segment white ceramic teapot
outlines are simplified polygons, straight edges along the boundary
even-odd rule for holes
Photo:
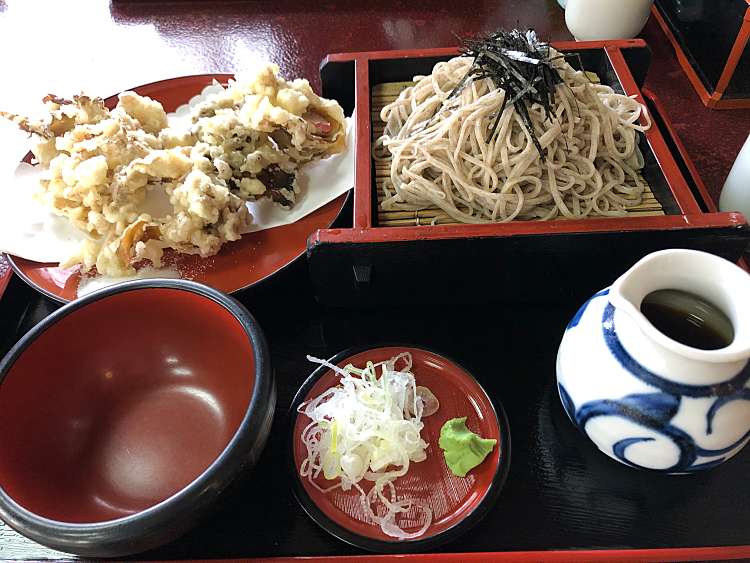
[[[567,0],[565,17],[567,26],[570,31],[577,40],[601,40],[633,38],[642,30],[648,20],[653,0]]]
[[[722,211],[739,211],[745,215],[746,219],[750,220],[750,133],[738,156],[726,180],[721,193],[719,203],[719,209]]]
[[[711,254],[691,250],[673,249],[650,254],[637,263],[610,287],[599,292],[581,307],[568,325],[559,348],[557,360],[557,383],[563,405],[572,422],[607,455],[630,466],[670,473],[688,473],[716,466],[739,452],[750,436],[750,275],[734,264]],[[654,321],[664,330],[663,318],[644,315],[643,303],[649,304],[652,297],[671,293],[659,290],[673,290],[671,294],[688,297],[697,303],[712,304],[717,324],[723,319],[730,333],[720,345],[686,345],[654,326]],[[680,322],[702,335],[701,315],[678,316]]]

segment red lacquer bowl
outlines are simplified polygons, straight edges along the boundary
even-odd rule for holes
[[[319,229],[330,227],[343,207],[348,195],[344,194],[311,214],[292,224],[247,234],[238,241],[225,244],[217,255],[207,258],[191,255],[175,254],[173,264],[183,278],[205,284],[226,293],[230,293],[245,289],[267,278],[288,265],[305,253],[308,237]],[[50,298],[63,303],[76,299],[80,276],[78,268],[62,269],[55,264],[35,262],[14,256],[9,257],[16,273],[30,285]],[[139,94],[148,96],[159,101],[167,112],[171,112],[198,94],[214,80],[224,83],[234,75],[228,74],[211,74],[190,76],[164,80],[131,89]],[[105,100],[109,108],[117,104],[117,95]]]
[[[507,418],[499,402],[493,403],[476,380],[461,367],[442,356],[427,350],[398,346],[390,346],[357,351],[345,351],[331,358],[330,362],[342,367],[350,363],[361,368],[369,360],[375,362],[384,361],[402,352],[411,352],[413,359],[413,369],[417,384],[428,387],[440,401],[440,407],[436,414],[423,419],[425,426],[420,435],[428,444],[427,459],[419,463],[412,463],[407,474],[394,482],[398,496],[425,502],[433,511],[432,523],[423,536],[409,540],[401,540],[384,534],[378,525],[369,521],[360,503],[360,495],[356,490],[344,491],[340,489],[322,493],[305,478],[299,477],[299,467],[308,454],[301,439],[302,430],[312,421],[305,415],[297,412],[298,405],[319,395],[339,383],[339,375],[322,366],[311,375],[297,394],[292,405],[292,467],[296,498],[314,521],[328,532],[342,540],[363,549],[379,552],[395,552],[407,549],[411,551],[429,549],[458,537],[479,521],[491,508],[506,479],[510,464],[510,436]],[[446,420],[465,416],[469,429],[486,438],[496,438],[497,446],[484,462],[463,478],[454,476],[448,468],[438,442],[441,427]],[[409,533],[421,527],[420,511],[413,508],[399,524]],[[322,476],[314,482],[322,488],[330,487],[336,481],[326,481]],[[367,492],[371,486],[362,482],[363,487]]]
[[[136,553],[170,541],[188,529],[239,473],[251,467],[260,455],[270,429],[276,402],[266,343],[257,323],[239,303],[209,287],[180,280],[138,280],[97,291],[56,311],[25,335],[0,363],[0,517],[16,530],[38,542],[60,550],[96,558]]]

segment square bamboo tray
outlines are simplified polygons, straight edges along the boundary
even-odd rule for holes
[[[386,197],[385,184],[390,172],[391,159],[374,162],[375,172],[375,181],[377,193],[377,223],[380,227],[455,224],[460,224],[436,206],[416,211],[383,210],[381,204]],[[372,144],[383,134],[384,124],[380,119],[380,112],[386,105],[394,101],[405,88],[414,85],[413,81],[376,84],[372,89],[371,102]],[[645,180],[640,178],[647,186],[638,204],[628,208],[627,213],[629,217],[644,216],[661,216],[665,214],[663,207],[653,193]],[[599,82],[598,77],[593,73],[589,73],[589,78],[595,82]]]
[[[640,145],[646,164],[641,174],[651,189],[650,207],[616,218],[591,218],[571,220],[529,221],[474,225],[446,223],[443,218],[433,216],[385,216],[379,209],[379,181],[383,170],[371,157],[373,139],[382,125],[376,114],[388,84],[411,81],[414,75],[429,74],[435,63],[458,55],[457,48],[355,53],[329,55],[321,66],[323,94],[340,100],[346,112],[353,111],[356,122],[355,183],[351,216],[342,221],[346,227],[317,231],[308,242],[308,262],[317,297],[322,303],[341,306],[403,303],[480,302],[490,300],[532,302],[557,302],[588,295],[608,284],[643,255],[665,248],[684,247],[712,252],[734,261],[740,257],[750,235],[746,220],[741,214],[709,212],[693,193],[666,142],[660,126],[656,124],[641,137]],[[648,69],[651,54],[643,40],[552,43],[557,50],[579,54],[585,70],[596,74],[602,82],[645,103],[640,89]],[[492,291],[477,291],[477,284],[491,284]]]

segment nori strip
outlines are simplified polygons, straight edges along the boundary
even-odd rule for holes
[[[511,31],[500,30],[483,37],[465,40],[461,49],[463,54],[474,58],[474,63],[465,76],[449,95],[448,100],[458,95],[472,80],[489,79],[497,87],[505,90],[506,96],[491,128],[490,139],[495,134],[503,111],[508,104],[513,104],[542,159],[547,159],[534,129],[528,110],[529,105],[537,102],[543,109],[546,119],[550,119],[554,112],[555,88],[564,82],[552,63],[557,57],[551,57],[549,45],[537,40],[533,30],[524,33],[515,29]]]

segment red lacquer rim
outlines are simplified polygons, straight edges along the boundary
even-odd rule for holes
[[[508,223],[500,224],[462,225],[457,229],[455,225],[443,225],[415,227],[397,227],[362,229],[325,229],[317,231],[311,241],[312,246],[319,243],[367,243],[424,240],[435,240],[473,238],[492,238],[535,235],[553,236],[558,234],[583,233],[631,232],[656,230],[661,231],[667,230],[725,228],[730,227],[748,229],[747,221],[741,213],[732,212],[689,215],[669,215],[657,217],[614,218],[600,219],[563,220],[553,222],[531,221],[514,224]]]
[[[676,163],[658,127],[653,126],[643,133],[646,138],[659,165],[666,181],[679,208],[684,215],[700,213],[700,209]],[[645,107],[645,101],[639,88],[620,49],[607,45],[605,49],[615,73],[625,93],[630,96],[634,96],[641,105]],[[642,125],[645,119],[641,116]]]
[[[645,98],[649,99],[653,104],[660,116],[667,133],[676,147],[680,157],[688,170],[692,179],[696,186],[706,207],[710,212],[715,213],[719,211],[707,189],[699,173],[666,112],[666,110],[658,96],[648,88],[644,88],[642,92]]]
[[[377,525],[367,521],[359,504],[359,494],[354,490],[347,492],[339,490],[323,493],[298,475],[298,468],[307,454],[300,438],[302,432],[310,421],[305,415],[296,413],[299,405],[338,384],[339,377],[326,367],[319,367],[308,379],[295,397],[290,411],[292,415],[290,468],[298,501],[315,522],[331,534],[348,543],[370,551],[391,553],[406,548],[413,551],[433,548],[462,534],[481,519],[491,507],[505,480],[510,462],[510,437],[507,420],[501,406],[493,403],[477,381],[456,363],[432,351],[402,346],[388,346],[342,352],[329,361],[341,367],[349,363],[359,366],[369,360],[376,362],[386,360],[402,352],[411,352],[414,363],[413,371],[419,385],[424,385],[431,389],[440,402],[440,408],[436,414],[422,419],[425,425],[421,435],[429,445],[426,460],[411,465],[408,474],[395,481],[399,498],[411,498],[424,501],[434,512],[432,524],[423,536],[410,540],[399,540],[385,535]],[[497,439],[498,444],[485,461],[463,478],[454,476],[446,466],[442,452],[437,445],[440,430],[445,420],[468,415],[467,426],[484,437]],[[315,482],[322,487],[331,486],[331,482],[320,479]],[[415,518],[422,516],[415,510]]]
[[[339,215],[348,197],[348,193],[342,195],[307,216],[292,224],[247,234],[238,241],[226,244],[217,255],[203,259],[197,256],[179,255],[175,258],[175,266],[184,279],[203,283],[226,293],[234,293],[261,283],[290,265],[305,254],[308,239],[316,230],[330,227]],[[51,299],[64,303],[76,299],[79,276],[77,269],[63,270],[55,264],[44,264],[9,255],[8,259],[15,272],[29,285]],[[132,88],[137,93],[149,96],[161,102],[167,112],[173,111],[214,81],[225,83],[234,75],[222,73],[187,76],[167,79]],[[117,94],[104,100],[108,107],[113,107],[117,102]]]
[[[368,51],[337,53],[328,54],[323,60],[323,64],[330,62],[341,62],[362,59],[375,60],[457,55],[459,51],[458,46],[453,46],[426,48]],[[646,42],[642,39],[624,39],[603,41],[599,40],[583,41],[553,41],[550,45],[559,50],[576,50],[601,49],[606,45],[617,48],[646,47]]]
[[[742,51],[750,38],[750,2],[748,2],[748,9],[744,18],[743,23],[721,76],[715,91],[709,92],[688,58],[680,42],[673,32],[665,18],[655,3],[652,7],[651,12],[659,26],[674,49],[677,60],[699,97],[707,108],[719,110],[744,109],[750,108],[750,99],[723,99],[723,92],[736,69],[740,59]],[[742,48],[738,45],[742,43]]]
[[[391,555],[303,557],[286,557],[235,559],[222,561],[241,561],[247,563],[299,563],[305,561],[313,561],[321,563],[400,563],[404,561],[430,562],[495,563],[529,562],[554,563],[614,562],[619,563],[659,563],[667,561],[737,560],[750,558],[750,545],[745,546],[647,549],[591,550],[565,550],[500,552],[415,554]]]

